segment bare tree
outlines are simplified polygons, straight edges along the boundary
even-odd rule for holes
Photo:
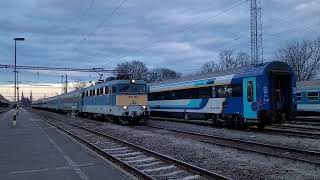
[[[238,51],[235,61],[236,65],[237,63],[236,67],[244,67],[249,66],[254,63],[252,61],[250,55],[242,51],[240,51],[239,53]]]
[[[150,82],[158,82],[173,79],[181,77],[181,74],[176,72],[176,71],[170,69],[164,68],[156,68],[151,70],[150,70],[148,78],[149,83]]]
[[[320,60],[320,37],[319,37],[315,40],[304,40],[291,42],[291,43],[287,45],[287,47],[279,49],[276,53],[275,58],[276,56],[275,60],[279,60],[287,63],[292,67],[296,74],[297,80],[300,81],[310,80],[315,78],[319,72]]]
[[[201,70],[197,73],[195,74],[201,74],[214,72],[219,70],[219,65],[217,64],[213,61],[209,62],[207,62],[204,64],[203,65],[200,69]]]
[[[232,69],[236,67],[237,65],[237,63],[235,63],[235,59],[233,50],[223,50],[223,51],[219,53],[219,61],[220,69],[224,70],[228,69]]]
[[[250,66],[251,64],[250,55],[249,55],[246,53],[241,51],[237,53],[231,50],[224,50],[220,52],[218,57],[219,59],[217,64],[215,61],[206,62],[203,66],[202,66],[197,74],[210,73],[212,72],[224,70],[237,68],[241,67]]]
[[[119,74],[123,75],[127,75],[131,76],[136,79],[138,79],[147,80],[148,76],[148,69],[144,63],[143,62],[134,60],[134,61],[122,63],[118,64],[116,68],[115,69]]]

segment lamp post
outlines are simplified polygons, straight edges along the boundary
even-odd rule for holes
[[[17,106],[17,93],[16,95],[17,91],[17,79],[16,64],[16,41],[23,41],[26,39],[22,38],[14,38],[15,44],[15,56],[14,71],[14,77],[15,75],[14,84],[14,101],[16,104]]]

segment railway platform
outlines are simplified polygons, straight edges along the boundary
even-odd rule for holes
[[[13,127],[12,122],[13,114],[13,110],[0,114],[0,179],[13,180],[44,179],[48,180],[65,179],[71,180],[75,179],[86,180],[112,179],[117,180],[134,178],[127,173],[113,165],[112,163],[105,160],[100,157],[95,153],[91,151],[71,138],[62,133],[52,126],[48,124],[21,107],[17,120],[17,125]]]

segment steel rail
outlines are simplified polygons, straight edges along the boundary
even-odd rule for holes
[[[205,134],[187,131],[167,128],[160,127],[154,126],[146,125],[146,127],[157,128],[155,129],[160,129],[177,133],[185,134],[195,136],[199,141],[207,143],[220,145],[232,148],[259,153],[262,154],[274,156],[284,158],[311,163],[316,165],[320,165],[320,152],[316,151],[299,149],[298,148],[294,148],[283,146],[276,145],[257,142],[225,137]],[[280,150],[284,152],[283,154],[279,154],[273,153],[269,151],[265,151],[265,152],[257,150],[252,149],[253,146],[257,146],[259,148],[267,148],[271,149],[275,152],[279,151]],[[287,152],[292,152],[301,154],[302,155],[307,155],[319,158],[315,160],[311,158],[307,159],[304,159],[300,156],[294,157],[290,156],[291,154]],[[212,142],[215,139],[227,141],[227,143]],[[199,140],[199,137],[209,138],[205,140]],[[235,143],[240,143],[244,146],[241,147],[236,145]]]
[[[47,114],[41,114],[40,112],[41,115],[67,124],[77,128],[82,129],[97,135],[111,139],[120,143],[139,150],[151,156],[155,157],[171,164],[173,164],[188,172],[193,172],[191,173],[197,174],[206,178],[207,179],[232,179],[222,175],[212,172],[196,166],[187,163],[173,158],[142,147],[131,143],[111,136],[91,129],[82,126],[66,121],[60,119],[56,117],[51,116]],[[115,158],[109,155],[105,155],[104,156],[105,152],[88,142],[82,138],[47,120],[47,122],[70,135],[75,138],[89,146],[91,148],[92,148],[97,152],[107,158],[113,159],[114,162],[122,164],[121,165],[121,167],[125,167],[125,169],[135,173],[136,175],[137,173],[139,177],[143,177],[143,179],[148,179],[152,176],[148,177],[147,178],[148,175],[144,173],[139,172],[138,173],[136,168],[132,167],[124,162],[120,162]],[[39,111],[35,113],[39,114]]]

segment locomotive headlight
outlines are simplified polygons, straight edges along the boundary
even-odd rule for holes
[[[128,109],[128,106],[123,106],[123,109],[126,110]]]
[[[136,82],[133,78],[131,81],[132,85],[133,84]]]
[[[148,108],[145,106],[140,107],[143,109],[144,109]]]

